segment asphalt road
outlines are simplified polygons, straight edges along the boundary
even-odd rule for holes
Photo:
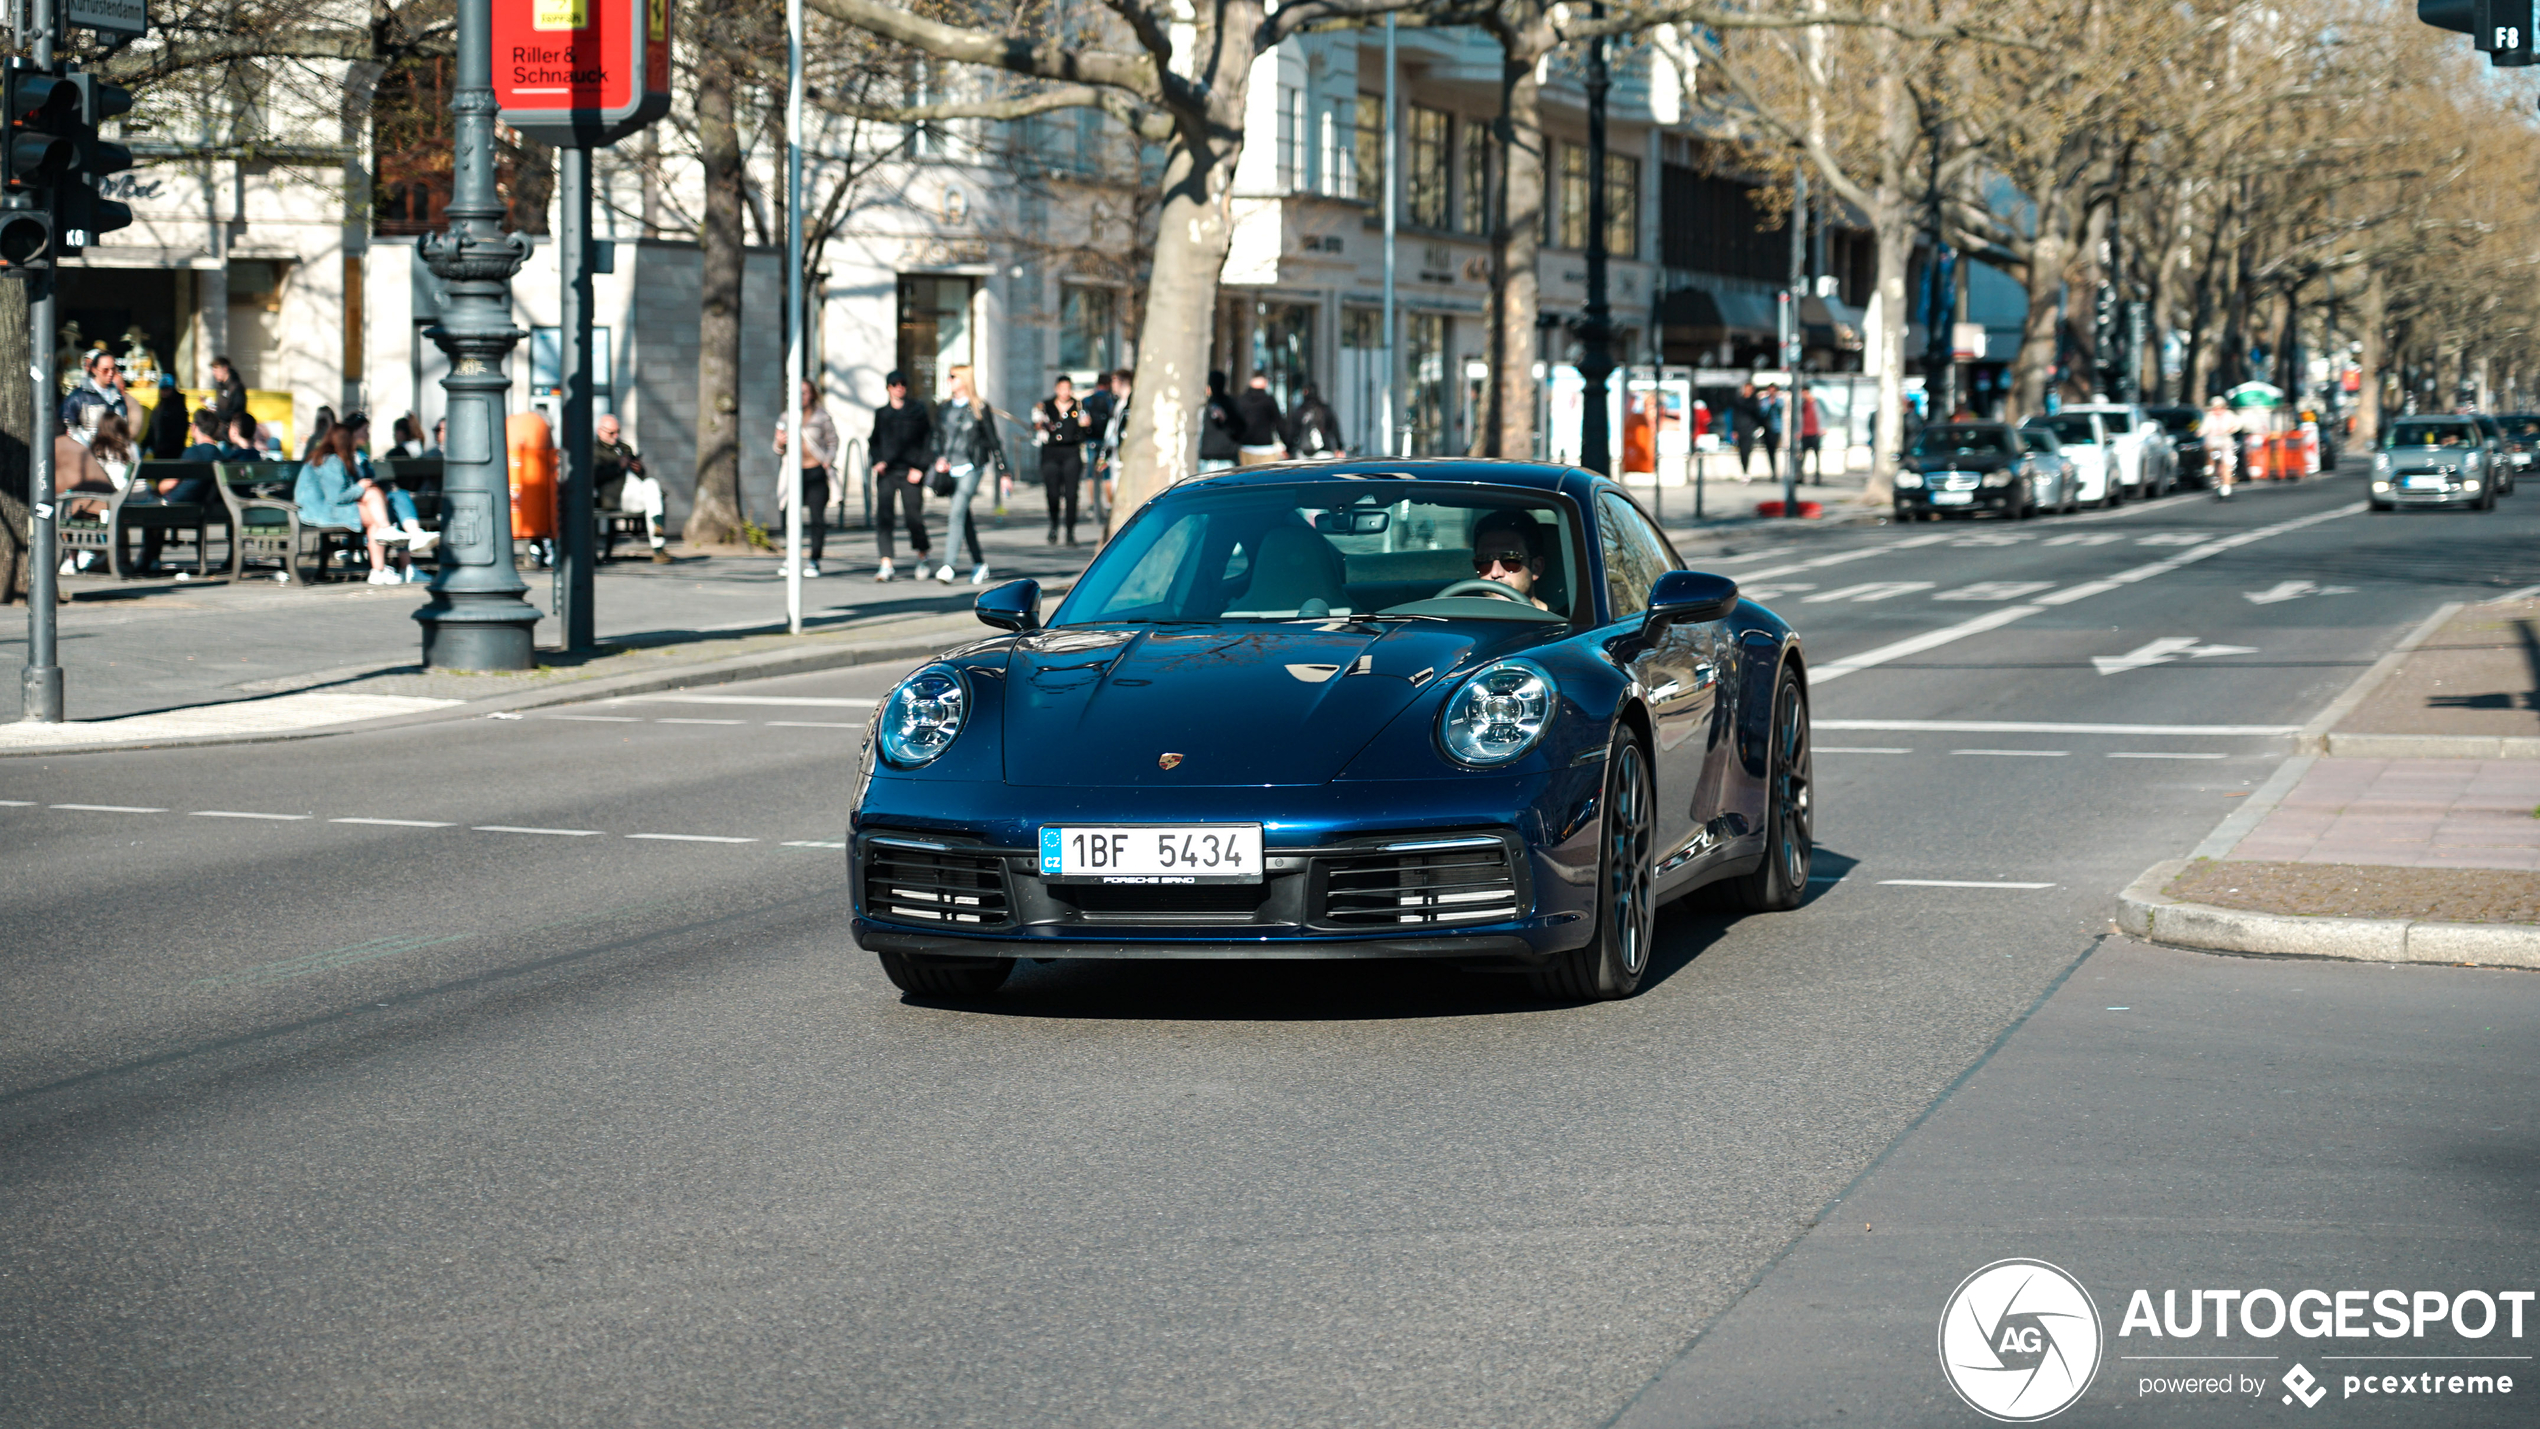
[[[1033,966],[977,1006],[906,1004],[846,937],[839,830],[855,727],[892,672],[845,672],[495,720],[225,749],[0,761],[0,1420],[13,1424],[1524,1425],[1978,1421],[1942,1384],[1929,1348],[1949,1288],[1987,1259],[2064,1255],[2113,1316],[2124,1285],[2275,1284],[2532,1284],[2530,1048],[2540,979],[2233,960],[2134,948],[2107,938],[2114,891],[2154,860],[2184,853],[2275,766],[2295,727],[2440,603],[2540,584],[2540,495],[2483,515],[2359,515],[2353,477],[2022,524],[1745,532],[1686,554],[1776,595],[1817,664],[1823,881],[1806,909],[1769,919],[1670,909],[1652,987],[1621,1005],[1539,1007],[1488,976],[1329,964]],[[2244,1139],[2211,1159],[2159,1142],[2164,1119],[2214,1117]],[[2284,1176],[2332,1125],[2394,1129],[2338,1142],[2355,1175]],[[2311,1260],[2275,1265],[2248,1217],[2281,1200]],[[2083,1014],[2111,978],[2154,1019],[2137,1039]],[[1925,1234],[1833,1243],[1862,1195]],[[2461,1406],[2365,1400],[2383,1421],[2449,1423]],[[2104,1379],[2076,1416],[2141,1414]],[[2117,1085],[2186,1059],[2206,1075]]]

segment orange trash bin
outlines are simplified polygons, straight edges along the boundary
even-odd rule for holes
[[[557,535],[558,461],[548,422],[536,412],[511,413],[506,422],[512,534],[515,539],[550,539]]]

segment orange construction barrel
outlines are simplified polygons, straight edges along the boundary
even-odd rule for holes
[[[510,414],[506,424],[512,529],[514,539],[547,539],[557,535],[558,459],[547,420],[533,411]]]

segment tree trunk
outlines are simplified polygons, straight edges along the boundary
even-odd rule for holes
[[[1864,498],[1881,503],[1893,497],[1892,477],[1904,442],[1904,377],[1908,273],[1916,224],[1909,200],[1891,192],[1892,201],[1873,214],[1875,253],[1875,286],[1881,318],[1866,338],[1877,349],[1878,385],[1871,472]]]
[[[704,214],[701,229],[701,301],[697,393],[695,493],[682,536],[689,543],[733,543],[743,539],[739,489],[739,410],[740,326],[743,279],[742,153],[734,118],[734,79],[730,63],[709,48],[700,58],[695,106],[704,180]]]
[[[2022,325],[2021,339],[2011,371],[2011,421],[2045,412],[2045,396],[2057,356],[2058,318],[2057,297],[2071,254],[2061,231],[2050,231],[2042,220],[2039,233],[2029,246],[2025,289],[2027,308]]]
[[[26,595],[30,572],[28,556],[32,516],[29,504],[30,444],[36,433],[36,406],[31,384],[23,379],[0,381],[0,604],[8,604]],[[27,280],[0,281],[0,373],[24,374],[32,367]]]
[[[2377,268],[2370,271],[2359,307],[2360,342],[2358,404],[2350,443],[2357,450],[2369,449],[2376,443],[2382,421],[2384,344],[2387,318],[2387,294],[2383,274]],[[0,352],[0,363],[6,360],[5,354]]]
[[[1531,461],[1535,454],[1537,322],[1539,311],[1539,261],[1547,164],[1536,66],[1543,50],[1534,45],[1544,27],[1539,20],[1518,35],[1503,35],[1502,112],[1496,124],[1501,160],[1492,244],[1489,315],[1492,380],[1486,456]]]

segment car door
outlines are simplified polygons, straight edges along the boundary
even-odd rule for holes
[[[1723,668],[1724,621],[1672,621],[1642,640],[1634,639],[1626,668],[1641,688],[1653,725],[1652,769],[1657,791],[1659,866],[1662,873],[1709,846],[1704,826],[1716,797],[1707,798],[1706,771],[1715,741],[1715,715]],[[1650,588],[1667,570],[1683,568],[1669,542],[1635,505],[1615,491],[1598,496],[1598,522],[1610,608],[1616,621],[1640,621]]]

